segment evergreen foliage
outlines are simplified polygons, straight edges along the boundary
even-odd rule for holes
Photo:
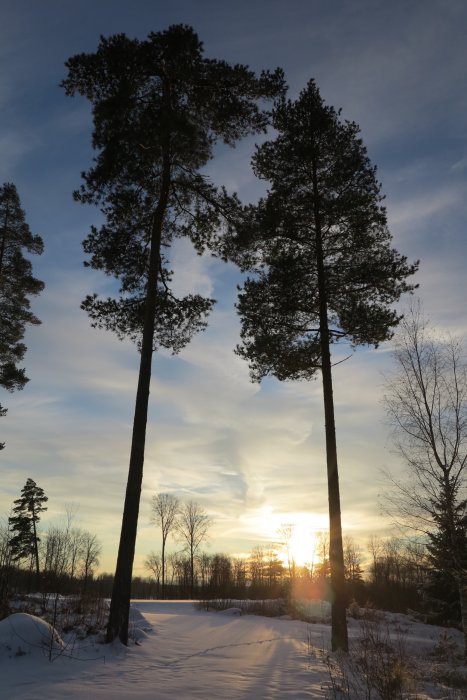
[[[23,359],[27,348],[23,342],[26,324],[38,325],[41,321],[31,312],[29,297],[39,294],[45,285],[32,275],[32,266],[29,260],[24,257],[23,251],[40,255],[44,249],[41,237],[32,234],[25,220],[25,214],[21,207],[19,198],[15,185],[11,183],[5,183],[0,188],[0,386],[8,391],[22,389],[28,380],[25,374],[25,369],[17,366]],[[4,416],[7,410],[0,405],[0,416]],[[4,448],[4,443],[0,443],[0,449]]]
[[[63,83],[68,94],[80,93],[90,100],[94,108],[93,147],[99,151],[93,168],[83,174],[84,184],[75,194],[77,201],[100,205],[107,222],[98,229],[93,227],[83,246],[90,259],[86,264],[121,280],[119,298],[100,299],[90,294],[82,304],[95,325],[112,330],[121,338],[129,337],[141,345],[149,270],[151,241],[157,227],[160,239],[157,243],[154,350],[160,346],[179,352],[197,331],[206,328],[205,319],[214,302],[196,294],[177,299],[171,289],[172,275],[168,251],[175,238],[189,237],[199,254],[209,245],[222,225],[222,219],[238,202],[223,189],[215,187],[200,170],[212,157],[214,145],[219,139],[232,146],[242,136],[266,129],[267,114],[258,107],[259,98],[274,96],[282,85],[281,73],[263,73],[258,80],[245,66],[229,66],[226,62],[204,59],[202,45],[191,28],[179,24],[159,33],[151,33],[146,41],[131,40],[122,34],[102,39],[96,54],[79,54],[68,61],[69,77]]]
[[[83,175],[84,183],[75,196],[80,202],[100,205],[106,223],[98,229],[94,227],[84,243],[90,266],[118,279],[121,285],[118,298],[101,299],[90,294],[81,305],[89,314],[94,325],[112,330],[121,338],[129,337],[137,342],[141,355],[129,472],[116,574],[107,635],[108,642],[118,636],[126,645],[131,580],[142,477],[152,355],[154,349],[163,346],[177,352],[187,344],[194,333],[205,328],[207,315],[214,302],[198,294],[177,298],[171,289],[170,246],[176,238],[189,237],[198,253],[213,245],[225,219],[239,206],[237,199],[212,183],[201,170],[212,157],[215,144],[220,141],[233,146],[238,138],[265,130],[270,116],[264,109],[264,101],[276,97],[283,89],[283,71],[264,72],[258,77],[246,67],[204,57],[202,45],[192,28],[184,25],[173,25],[163,32],[152,33],[143,41],[129,39],[123,34],[101,39],[96,53],[75,55],[67,61],[68,78],[62,83],[68,95],[81,94],[92,103],[94,120],[93,145],[97,152],[93,167]]]
[[[15,505],[13,509],[14,516],[9,517],[9,527],[12,534],[9,544],[11,550],[13,562],[23,559],[32,558],[34,562],[37,577],[39,577],[39,556],[38,547],[40,540],[37,533],[37,524],[40,519],[39,514],[47,510],[45,504],[49,499],[44,493],[43,489],[38,486],[34,480],[28,478],[21,492],[21,497],[14,501]]]
[[[347,649],[347,632],[345,618],[344,572],[335,432],[330,349],[333,343],[344,339],[353,346],[378,344],[390,338],[400,318],[392,305],[405,293],[414,289],[405,279],[418,269],[391,247],[391,239],[375,169],[370,163],[356,124],[340,120],[340,113],[325,104],[314,81],[310,81],[295,102],[283,100],[273,109],[273,125],[277,132],[276,138],[257,147],[252,163],[256,175],[270,183],[268,194],[257,205],[246,208],[225,253],[254,274],[245,283],[239,295],[238,309],[242,325],[242,343],[236,351],[249,362],[252,378],[259,381],[268,374],[281,379],[313,379],[318,369],[322,372],[325,416],[330,518],[330,557],[333,592],[333,648]]]
[[[458,488],[452,486],[436,500],[432,499],[434,529],[428,533],[429,541],[427,545],[429,569],[426,591],[434,608],[438,610],[440,622],[458,622],[461,618],[461,611],[459,589],[459,574],[464,578],[467,567],[467,499],[460,500],[457,494],[450,493],[454,489],[458,493]]]
[[[327,309],[329,343],[345,338],[353,345],[377,345],[391,337],[400,317],[391,305],[414,287],[404,280],[418,268],[392,248],[380,186],[360,138],[357,124],[340,120],[340,113],[324,104],[314,80],[310,82],[296,102],[284,101],[273,111],[273,125],[278,132],[277,138],[257,147],[252,166],[257,176],[272,183],[267,195],[256,207],[248,208],[236,239],[238,249],[232,253],[243,267],[256,272],[255,277],[248,279],[240,295],[238,308],[242,319],[242,343],[237,352],[248,360],[255,381],[271,373],[279,379],[312,379],[322,364],[320,305],[324,295]]]

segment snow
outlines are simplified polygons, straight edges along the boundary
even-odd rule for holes
[[[330,628],[328,623],[308,623],[296,620],[243,615],[239,608],[231,608],[221,613],[198,610],[188,601],[137,601],[132,604],[130,619],[131,646],[125,647],[119,643],[101,645],[93,638],[72,642],[66,635],[53,640],[52,629],[42,619],[23,613],[16,613],[0,622],[0,695],[3,700],[57,700],[83,698],[94,700],[165,700],[169,698],[184,700],[206,699],[245,700],[299,700],[330,697],[330,678],[326,660],[329,648]],[[423,669],[416,696],[418,700],[429,698],[467,699],[467,690],[451,692],[428,680],[434,664],[433,649],[443,640],[449,639],[448,649],[451,656],[462,652],[462,639],[459,632],[422,624],[402,615],[386,615],[384,624],[394,638],[402,633],[413,658],[413,666]],[[362,632],[362,620],[349,619],[349,637],[352,645],[356,644]]]
[[[27,655],[56,654],[63,650],[65,645],[49,624],[40,618],[26,613],[15,613],[0,622],[0,658]]]

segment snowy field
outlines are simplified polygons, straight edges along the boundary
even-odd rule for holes
[[[132,606],[133,643],[127,648],[119,644],[104,646],[89,638],[72,642],[65,637],[53,639],[45,622],[21,612],[0,622],[0,696],[2,700],[71,700],[77,698],[92,700],[189,700],[193,699],[212,700],[276,700],[320,698],[346,698],[350,695],[336,695],[336,677],[334,673],[334,690],[327,662],[331,627],[327,624],[245,615],[235,608],[222,612],[199,611],[189,602],[137,601]],[[384,615],[383,636],[389,632],[396,646],[403,640],[404,652],[417,682],[405,697],[416,699],[437,698],[462,700],[467,697],[467,686],[453,690],[433,681],[442,672],[458,679],[465,673],[461,663],[462,641],[460,633],[415,622],[402,615]],[[356,649],[362,634],[362,620],[349,619],[349,633],[352,647]],[[366,690],[358,691],[358,700],[364,700]],[[452,660],[459,659],[457,669]]]

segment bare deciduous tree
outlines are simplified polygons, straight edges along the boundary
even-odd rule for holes
[[[345,576],[347,581],[361,581],[363,572],[361,567],[362,561],[362,551],[360,546],[355,541],[351,535],[345,535],[343,543],[344,545],[344,554]]]
[[[10,544],[10,539],[11,535],[9,527],[8,520],[0,520],[0,613],[2,607],[7,603],[8,597],[9,580],[11,567],[11,560],[12,556]]]
[[[145,568],[152,573],[155,579],[157,587],[157,592],[159,596],[159,591],[161,575],[162,567],[161,562],[161,558],[157,553],[151,552],[146,558],[144,564]]]
[[[444,337],[432,330],[418,307],[412,309],[402,323],[400,332],[397,337],[394,355],[397,369],[388,380],[384,400],[393,429],[395,446],[408,468],[407,480],[391,479],[394,489],[387,497],[388,510],[410,527],[425,533],[433,540],[435,531],[444,537],[444,565],[457,583],[467,655],[467,592],[465,582],[466,575],[467,479],[467,365],[461,341],[453,337]]]
[[[328,531],[321,531],[316,534],[316,544],[315,551],[319,561],[316,565],[315,569],[316,571],[316,577],[324,579],[330,575],[329,544],[329,535]]]
[[[99,559],[102,549],[102,548],[96,536],[88,532],[83,532],[82,537],[82,549],[81,572],[83,583],[83,593],[86,591],[87,585],[92,576],[93,576],[94,570],[99,564]]]
[[[165,584],[166,580],[165,569],[165,552],[167,539],[170,533],[175,529],[177,516],[180,509],[180,504],[178,499],[173,495],[166,493],[160,493],[153,496],[151,507],[152,511],[151,522],[160,528],[162,541],[161,552],[161,570],[162,598],[165,598]]]
[[[201,505],[191,500],[181,506],[177,522],[177,532],[181,541],[183,542],[188,553],[190,562],[190,583],[191,595],[193,598],[194,592],[195,564],[195,556],[202,542],[206,540],[209,528],[212,522]]]
[[[295,526],[293,523],[284,523],[278,528],[277,533],[280,538],[280,544],[284,549],[287,560],[287,566],[289,574],[289,578],[292,580],[295,576],[296,563],[291,550],[291,541],[293,537]]]

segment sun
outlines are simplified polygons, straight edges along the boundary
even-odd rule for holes
[[[297,565],[301,566],[314,561],[316,552],[316,533],[304,526],[295,526],[292,532],[291,537],[289,542],[285,544],[285,553],[288,558]]]
[[[279,556],[287,567],[293,564],[298,566],[311,565],[315,564],[322,559],[322,550],[325,545],[327,527],[327,520],[326,516],[307,514],[297,514],[286,524],[280,525],[277,529],[277,533],[280,546],[280,551]]]
[[[313,566],[322,561],[329,525],[327,514],[321,513],[291,512],[273,512],[272,506],[265,506],[257,509],[246,519],[248,523],[248,530],[258,533],[264,545],[274,547],[277,556],[286,568],[297,566]]]

